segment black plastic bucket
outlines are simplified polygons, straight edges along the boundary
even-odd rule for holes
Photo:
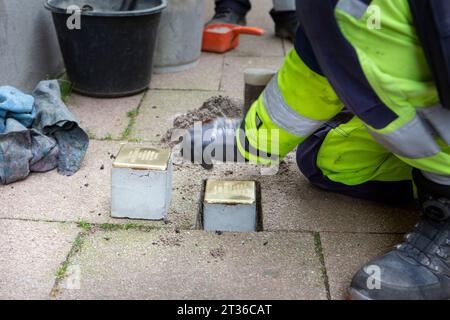
[[[115,97],[131,95],[146,90],[150,84],[153,66],[153,56],[158,33],[158,29],[162,10],[167,6],[166,0],[47,0],[46,7],[52,14],[68,76],[73,85],[73,90],[85,95],[99,97]],[[74,23],[68,27],[68,21],[73,23],[76,13],[79,18],[79,30]],[[79,11],[67,11],[72,6],[79,7]]]

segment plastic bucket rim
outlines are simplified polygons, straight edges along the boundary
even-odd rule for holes
[[[152,8],[142,10],[126,11],[104,11],[100,12],[90,11],[82,11],[82,15],[86,16],[99,17],[128,17],[149,15],[159,13],[163,11],[167,6],[167,0],[158,0],[162,3],[160,5]],[[45,8],[53,13],[68,14],[66,9],[59,8],[54,6],[49,2],[52,0],[46,0],[44,4]]]

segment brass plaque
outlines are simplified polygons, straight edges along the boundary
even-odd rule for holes
[[[146,145],[136,145],[124,144],[120,150],[118,155],[113,163],[113,168],[127,168],[141,170],[158,170],[163,171],[167,170],[171,154],[170,149],[162,149],[162,150]]]
[[[206,184],[204,202],[211,204],[251,204],[255,203],[256,199],[256,185],[254,181],[228,181],[208,180]]]

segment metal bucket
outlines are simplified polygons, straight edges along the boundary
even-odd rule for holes
[[[191,68],[197,65],[201,54],[201,50],[204,22],[205,0],[168,0],[168,7],[163,13],[161,18],[158,41],[157,43],[154,61],[154,73],[161,73],[180,72]]]

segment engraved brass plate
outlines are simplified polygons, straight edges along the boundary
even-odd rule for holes
[[[211,204],[251,204],[255,203],[256,199],[256,185],[254,181],[228,181],[208,180],[206,184],[204,202]]]
[[[118,155],[113,163],[113,168],[127,168],[139,170],[158,170],[163,171],[167,170],[171,154],[170,149],[164,149],[160,150],[150,146],[144,145],[133,145],[127,144],[122,146],[120,150]]]

